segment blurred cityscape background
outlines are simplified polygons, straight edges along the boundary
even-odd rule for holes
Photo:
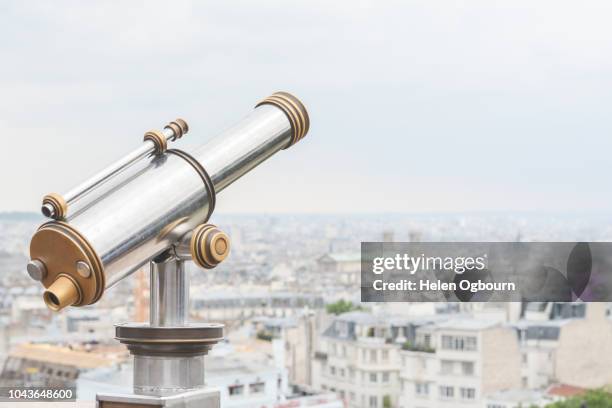
[[[490,408],[543,407],[553,403],[605,392],[612,383],[612,309],[609,304],[497,303],[394,303],[384,304],[360,303],[360,241],[545,241],[566,240],[603,241],[612,239],[612,216],[551,216],[515,214],[471,214],[461,215],[218,215],[212,220],[229,234],[234,244],[229,259],[214,270],[204,271],[191,266],[191,320],[225,323],[227,340],[215,346],[206,360],[207,385],[220,388],[223,407],[308,407],[395,408],[476,407]],[[42,302],[42,287],[25,273],[29,238],[42,219],[35,213],[2,213],[0,221],[0,386],[76,386],[79,399],[94,401],[96,392],[130,392],[132,367],[126,348],[114,340],[113,323],[148,320],[148,272],[141,271],[114,287],[94,307],[74,308],[52,314]]]

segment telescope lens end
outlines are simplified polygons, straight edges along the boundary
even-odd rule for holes
[[[292,132],[292,137],[290,143],[285,148],[289,147],[296,143],[306,136],[309,130],[310,125],[310,121],[308,113],[305,107],[301,101],[290,93],[284,92],[277,92],[263,100],[256,105],[256,107],[263,105],[271,105],[275,106],[283,111],[291,124]]]
[[[45,303],[52,311],[58,311],[68,306],[75,304],[79,299],[79,290],[76,284],[71,279],[64,275],[58,277],[52,285],[44,292],[43,297]]]

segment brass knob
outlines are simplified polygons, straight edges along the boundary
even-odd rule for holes
[[[72,278],[67,275],[61,274],[43,294],[43,298],[47,306],[54,311],[58,311],[68,306],[70,306],[80,301],[81,296],[79,287]]]
[[[230,249],[230,241],[228,235],[221,231],[215,226],[211,224],[202,224],[194,229],[190,242],[190,250],[192,258],[197,265],[203,268],[210,269],[214,268],[228,256]]]

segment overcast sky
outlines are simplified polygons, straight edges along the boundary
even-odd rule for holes
[[[192,132],[179,143],[186,149],[198,145],[248,113],[256,102],[276,90],[289,90],[306,103],[313,123],[309,134],[300,144],[280,153],[219,195],[218,212],[438,212],[527,210],[544,211],[608,211],[612,197],[612,1],[511,0],[427,1],[398,2],[366,1],[177,2],[57,2],[0,2],[0,124],[2,145],[0,210],[38,210],[42,195],[52,191],[63,192],[141,143],[143,132],[179,116],[188,120]]]

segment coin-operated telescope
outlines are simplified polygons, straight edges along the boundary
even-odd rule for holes
[[[66,194],[49,194],[43,198],[42,213],[53,220],[40,226],[31,240],[28,273],[45,286],[44,301],[51,310],[58,311],[69,306],[81,306],[95,304],[109,288],[146,264],[150,263],[150,320],[148,324],[130,323],[116,325],[116,338],[127,346],[134,357],[134,395],[98,395],[99,407],[148,406],[219,407],[219,394],[204,388],[204,354],[223,337],[223,326],[218,324],[196,324],[187,322],[189,286],[184,266],[185,260],[192,260],[201,268],[213,268],[227,257],[230,249],[230,237],[208,222],[215,208],[216,194],[275,153],[293,145],[305,136],[309,128],[309,118],[303,103],[286,92],[277,92],[257,104],[252,112],[236,125],[192,152],[167,147],[190,130],[182,118],[171,122],[162,129],[146,132],[142,146]]]

